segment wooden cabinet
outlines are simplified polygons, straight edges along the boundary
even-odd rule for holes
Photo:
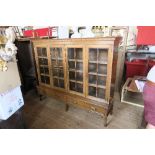
[[[118,39],[114,37],[108,37],[106,38],[100,38],[78,39],[33,39],[32,41],[34,48],[36,65],[39,83],[38,90],[41,95],[47,95],[52,96],[65,102],[66,106],[67,105],[71,104],[88,110],[97,112],[103,114],[105,119],[105,126],[106,124],[106,119],[109,113],[112,113],[112,109],[113,105],[112,101],[111,90],[112,85],[111,80],[113,76],[116,76],[111,74],[117,71],[112,70],[113,58],[114,53],[118,46]]]

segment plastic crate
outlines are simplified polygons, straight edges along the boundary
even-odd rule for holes
[[[24,36],[27,37],[53,37],[53,32],[57,31],[56,27],[50,27],[48,28],[44,28],[32,30],[27,30],[23,32]]]
[[[128,61],[125,62],[126,66],[126,79],[130,77],[139,76],[146,76],[148,72],[148,60],[141,60],[137,59],[130,62]]]

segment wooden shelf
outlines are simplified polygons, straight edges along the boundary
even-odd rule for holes
[[[87,85],[92,86],[97,88],[101,88],[105,89],[106,87],[106,86],[94,84],[90,84],[90,83]]]
[[[83,70],[71,69],[68,70],[70,71],[79,72],[83,72]]]
[[[73,82],[83,84],[83,82],[81,81],[74,80],[70,80],[68,81]]]
[[[47,67],[48,69],[48,65],[38,65],[41,67]]]
[[[63,58],[53,58],[50,60],[63,60]]]
[[[73,61],[79,62],[83,62],[83,60],[77,59],[68,59],[68,61],[72,61],[75,62]]]
[[[93,63],[98,64],[96,63],[101,64],[107,65],[107,62],[99,61],[89,61],[89,63]]]
[[[47,76],[49,77],[51,75],[48,74],[40,73],[40,75]]]
[[[59,69],[59,67],[62,71],[63,67],[64,66],[53,66],[54,69]]]
[[[48,59],[47,56],[38,56],[38,58],[41,58]]]
[[[108,75],[106,74],[102,74],[91,72],[87,73],[90,75],[93,75],[102,76],[106,77]]]
[[[53,76],[53,78],[64,80],[64,78],[57,76]]]

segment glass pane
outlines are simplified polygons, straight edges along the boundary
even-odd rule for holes
[[[102,76],[98,76],[98,85],[104,85],[105,87],[106,83],[106,77]]]
[[[37,47],[37,50],[38,56],[42,56],[42,51],[40,47]]]
[[[43,74],[49,74],[49,69],[46,67],[40,67],[40,73]]]
[[[76,68],[77,70],[81,70],[82,72],[83,68],[83,63],[81,62],[76,62]]]
[[[42,48],[42,56],[47,57],[47,53],[46,48]]]
[[[45,76],[45,78],[46,84],[50,84],[50,78],[47,76]]]
[[[81,60],[82,60],[82,48],[75,48],[76,54],[76,59]]]
[[[83,93],[83,85],[78,83],[76,83],[76,88],[77,92]]]
[[[54,86],[58,87],[58,79],[56,78],[52,79],[54,80]]]
[[[41,81],[42,83],[46,83],[45,80],[45,76],[42,76],[41,74]]]
[[[107,62],[108,56],[108,49],[99,49],[99,53],[98,58],[99,61],[103,61]]]
[[[96,75],[89,75],[89,83],[92,84],[96,84],[97,80],[97,79]]]
[[[69,79],[71,80],[75,80],[75,72],[71,71],[69,71]]]
[[[99,64],[98,67],[98,73],[101,74],[107,74],[107,65],[101,64]]]
[[[97,49],[95,48],[90,48],[89,51],[89,61],[97,61]]]
[[[74,48],[68,48],[68,59],[74,59]]]
[[[93,72],[96,73],[97,71],[97,64],[93,63],[89,63],[89,72]]]
[[[40,74],[44,74],[44,68],[42,67],[40,67]]]
[[[57,48],[58,56],[58,58],[63,58],[62,52],[62,48]]]
[[[59,80],[59,86],[60,88],[64,88],[64,80],[60,79]]]
[[[76,80],[79,81],[83,81],[83,73],[80,72],[76,72]]]
[[[52,65],[54,68],[57,64],[56,65],[56,60],[52,60]]]
[[[57,55],[56,50],[55,48],[50,48],[52,60],[53,59],[57,58],[56,57],[56,53]]]
[[[39,58],[39,65],[48,65],[48,60],[45,58]]]
[[[96,87],[89,86],[89,95],[92,96],[96,97]]]
[[[53,72],[53,76],[59,76],[59,74],[58,69],[54,69]]]
[[[58,66],[61,67],[63,67],[63,61],[61,60],[58,61]]]
[[[104,99],[105,97],[105,90],[101,88],[97,88],[97,97],[100,98]]]
[[[70,90],[76,91],[75,82],[70,82]]]
[[[45,74],[49,74],[49,69],[46,67],[44,67],[44,72]]]
[[[63,79],[64,75],[63,70],[61,69],[58,70],[59,73],[59,77],[62,77]]]
[[[71,69],[75,69],[75,62],[70,61],[69,64],[69,68]]]

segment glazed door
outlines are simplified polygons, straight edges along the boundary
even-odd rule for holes
[[[51,68],[52,86],[59,89],[65,90],[67,86],[66,83],[66,71],[65,73],[66,68],[65,61],[65,57],[64,46],[60,45],[56,45],[52,44],[50,47],[50,52]]]
[[[86,69],[87,67],[86,76],[86,97],[97,101],[109,101],[110,95],[111,76],[112,66],[112,56],[113,56],[111,47],[109,46],[105,46],[95,45],[93,46],[88,46],[86,49]]]
[[[85,94],[85,76],[84,77],[85,72],[84,59],[85,55],[84,52],[84,48],[83,46],[75,45],[71,45],[73,46],[68,46],[66,47],[67,65],[68,88],[68,91],[72,93],[84,96]]]
[[[37,70],[39,83],[47,86],[50,86],[51,83],[50,78],[50,72],[49,65],[48,54],[48,50],[47,46],[43,46],[45,45],[41,46],[36,46],[34,50],[35,50],[35,57],[37,66]]]

